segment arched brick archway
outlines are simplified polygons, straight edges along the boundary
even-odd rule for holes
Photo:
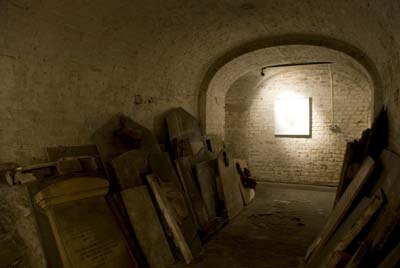
[[[377,112],[383,102],[382,93],[382,83],[375,65],[369,57],[353,46],[337,40],[315,36],[305,36],[289,35],[269,39],[256,41],[252,43],[241,46],[228,52],[218,60],[214,64],[208,71],[202,83],[199,95],[198,106],[199,119],[204,132],[210,135],[224,136],[224,114],[225,96],[231,85],[237,78],[247,71],[269,65],[316,61],[326,61],[339,62],[350,65],[354,68],[363,73],[370,82],[373,96],[372,101],[373,113]]]

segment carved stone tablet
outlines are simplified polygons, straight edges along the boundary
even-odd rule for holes
[[[37,194],[35,198],[38,205],[45,210],[50,222],[62,260],[64,268],[91,268],[100,267],[104,268],[121,267],[137,267],[134,260],[131,256],[123,236],[103,196],[108,192],[108,184],[106,180],[98,178],[87,177],[65,180],[49,186]]]
[[[244,206],[240,190],[239,182],[239,178],[237,174],[235,164],[226,151],[222,151],[218,156],[218,169],[222,188],[226,210],[227,210],[228,218],[231,219],[238,215],[240,213]]]
[[[170,266],[174,263],[174,258],[165,235],[161,224],[149,193],[146,186],[139,186],[133,188],[127,189],[122,192],[122,196],[133,228],[143,252],[151,268],[164,268]]]

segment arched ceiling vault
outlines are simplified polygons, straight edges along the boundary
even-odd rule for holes
[[[205,132],[210,135],[214,135],[223,137],[224,133],[224,115],[225,97],[230,87],[239,77],[252,70],[259,69],[261,73],[262,66],[309,62],[332,62],[337,66],[345,66],[353,69],[362,75],[369,84],[372,91],[373,103],[381,103],[382,94],[381,91],[381,82],[374,65],[360,52],[355,52],[354,48],[342,46],[340,50],[324,46],[300,44],[294,45],[281,45],[268,47],[246,52],[230,60],[227,60],[225,64],[220,64],[220,68],[209,72],[209,76],[204,79],[199,98],[199,116],[202,127]],[[375,113],[378,108],[373,106]],[[279,72],[279,70],[274,70],[271,72]]]

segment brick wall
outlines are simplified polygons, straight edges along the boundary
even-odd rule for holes
[[[331,101],[330,78],[327,66],[283,69],[270,71],[261,81],[254,85],[254,80],[261,78],[259,70],[246,74],[234,83],[226,96],[226,118],[225,139],[228,147],[235,156],[247,158],[255,177],[259,180],[298,183],[323,184],[335,184],[339,178],[346,142],[359,137],[362,131],[369,126],[371,113],[370,88],[369,84],[361,74],[343,66],[335,66],[332,68],[334,80],[334,112],[335,120],[340,129],[337,134],[328,129],[331,122]],[[312,98],[312,138],[274,137],[274,99],[288,93]]]

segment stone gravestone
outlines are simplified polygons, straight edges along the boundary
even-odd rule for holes
[[[143,252],[146,257],[148,263],[151,268],[163,268],[171,266],[175,261],[170,248],[151,198],[146,186],[139,186],[122,191],[122,196],[131,222],[137,238]]]
[[[129,250],[125,240],[103,196],[108,192],[109,185],[107,180],[94,177],[79,177],[58,182],[47,187],[35,195],[36,204],[43,209],[49,220],[63,264],[64,268],[89,268],[100,267],[104,268],[121,267],[138,267]]]
[[[229,220],[232,219],[240,213],[244,206],[240,190],[239,179],[233,159],[231,159],[226,151],[221,151],[218,156],[217,161],[220,183],[222,187],[224,201]]]

